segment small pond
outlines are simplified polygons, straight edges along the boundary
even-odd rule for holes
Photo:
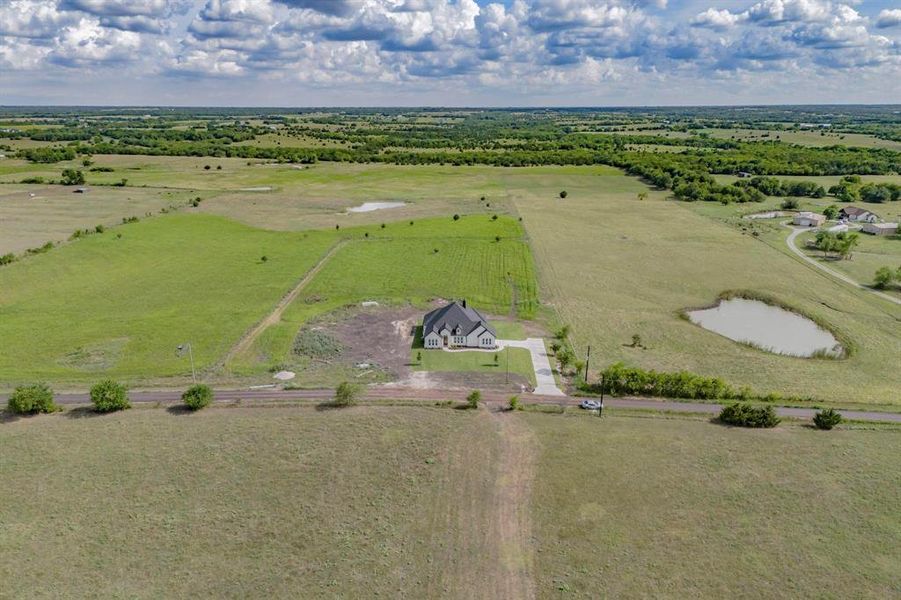
[[[385,209],[397,208],[405,206],[406,202],[366,202],[358,206],[352,207],[347,209],[347,212],[354,213],[362,213]]]
[[[737,342],[746,343],[774,353],[798,357],[810,357],[819,352],[825,351],[837,356],[842,355],[842,349],[837,339],[830,333],[806,317],[776,306],[772,306],[760,301],[740,298],[721,300],[717,306],[711,308],[691,311],[687,313],[693,323]]]

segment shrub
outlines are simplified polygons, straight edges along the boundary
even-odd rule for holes
[[[95,232],[99,234],[101,234],[105,232],[105,226],[101,224],[95,226]]]
[[[591,386],[592,390],[618,395],[626,395],[630,394],[674,398],[701,399],[723,399],[734,398],[737,394],[729,385],[719,378],[701,376],[688,372],[680,372],[670,373],[627,367],[622,363],[615,363],[600,373],[602,383]]]
[[[786,209],[798,209],[800,205],[796,199],[790,198],[784,200],[781,205],[781,208]]]
[[[213,399],[213,394],[212,390],[208,385],[202,384],[196,384],[187,389],[182,396],[182,400],[189,409],[196,411],[210,405]]]
[[[130,408],[130,404],[126,387],[112,380],[104,380],[94,385],[90,391],[90,397],[96,411],[99,412],[111,412]]]
[[[323,331],[310,329],[304,329],[296,336],[293,346],[293,352],[297,355],[307,356],[312,358],[323,359],[333,358],[341,354],[344,348],[342,344],[336,339]]]
[[[453,218],[454,221],[458,221],[460,219],[460,215],[459,214],[455,214],[454,213]]]
[[[568,196],[568,192],[564,190],[559,193],[559,197],[562,199],[564,199]]]
[[[756,428],[772,428],[779,424],[781,420],[776,414],[772,406],[754,406],[748,403],[735,403],[723,408],[718,417],[721,422],[736,426]]]
[[[831,430],[837,425],[841,423],[843,419],[840,413],[831,408],[828,408],[816,413],[813,418],[813,422],[816,428],[823,430]]]
[[[342,382],[336,389],[333,405],[343,407],[356,405],[360,390],[359,386],[348,382]]]
[[[15,254],[11,253],[6,253],[8,254],[0,255],[0,265],[4,265],[9,264],[15,262],[16,258]]]
[[[8,408],[11,412],[19,414],[51,413],[61,409],[53,402],[53,391],[45,384],[31,384],[33,385],[20,386],[15,389],[8,399]]]
[[[522,409],[518,396],[513,395],[509,400],[509,409],[515,411]]]
[[[479,390],[474,390],[466,397],[467,404],[469,409],[477,409],[480,401],[481,401],[481,394]]]

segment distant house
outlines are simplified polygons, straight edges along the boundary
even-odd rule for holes
[[[445,306],[432,311],[425,315],[423,321],[423,341],[425,349],[452,348],[483,348],[490,349],[496,347],[496,332],[481,313],[471,307],[464,300],[460,302],[455,301]]]
[[[862,226],[862,231],[873,235],[882,236],[893,235],[899,232],[899,223],[867,223]]]
[[[821,214],[809,212],[800,212],[794,216],[793,221],[794,225],[805,227],[818,227],[822,225],[826,222],[826,217]]]
[[[840,218],[852,222],[865,222],[874,223],[879,220],[879,216],[868,210],[854,206],[848,206],[841,209],[839,213]]]

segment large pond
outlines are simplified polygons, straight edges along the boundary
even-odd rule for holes
[[[842,347],[834,336],[811,320],[796,313],[755,300],[735,298],[722,301],[715,307],[687,312],[690,320],[704,328],[741,343],[747,343],[774,353],[799,357],[810,357],[817,353],[825,352],[838,357],[842,354]]]
[[[406,202],[366,202],[358,206],[348,208],[347,211],[353,213],[362,213],[385,209],[397,208],[405,206]]]

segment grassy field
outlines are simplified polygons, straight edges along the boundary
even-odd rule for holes
[[[476,372],[491,373],[503,375],[509,369],[510,374],[520,374],[535,385],[535,376],[530,353],[527,349],[519,348],[508,348],[494,353],[477,351],[461,352],[448,352],[440,350],[415,350],[411,352],[411,364],[413,369],[419,371],[460,372]],[[417,355],[421,353],[421,360],[417,360]],[[494,361],[495,356],[499,359]]]
[[[855,133],[843,133],[826,130],[801,130],[797,131],[730,129],[708,129],[697,131],[701,133],[706,133],[712,137],[724,139],[735,139],[739,141],[774,141],[778,140],[784,143],[818,147],[832,146],[836,145],[871,148],[885,148],[897,151],[901,149],[901,142],[881,139],[871,135]]]
[[[148,219],[107,231],[0,269],[0,339],[4,340],[4,350],[0,356],[0,380],[9,383],[39,379],[83,381],[107,374],[132,380],[191,374],[187,359],[175,357],[175,346],[190,341],[200,369],[214,362],[255,322],[261,319],[334,242],[334,233],[289,233],[258,230],[221,218],[203,215],[177,214]]]
[[[538,592],[540,597],[700,597],[889,598],[901,594],[901,562],[897,550],[901,541],[901,521],[898,510],[901,473],[896,457],[901,448],[899,431],[838,431],[826,433],[798,426],[769,431],[731,429],[700,421],[647,418],[566,418],[524,415],[541,446],[532,501],[539,568]]]
[[[651,191],[648,201],[637,201],[637,192],[650,190],[634,178],[596,173],[588,167],[579,173],[565,173],[556,178],[520,173],[506,180],[507,188],[521,214],[535,254],[543,301],[554,309],[562,320],[572,325],[575,350],[583,356],[589,343],[596,368],[618,361],[658,370],[685,370],[719,376],[736,385],[748,385],[763,392],[774,391],[840,402],[896,403],[901,376],[901,340],[898,307],[834,281],[778,248],[761,242],[727,223],[696,213],[695,205],[666,200],[663,193]],[[678,318],[680,309],[707,305],[726,289],[750,289],[766,293],[821,319],[854,341],[858,348],[854,357],[841,361],[795,359],[773,355],[736,344]],[[641,336],[648,350],[625,347],[634,333]],[[567,188],[569,197],[560,201],[554,191]]]
[[[409,303],[424,308],[435,298],[465,298],[485,312],[529,318],[536,315],[538,293],[532,258],[519,223],[510,217],[501,217],[496,221],[484,215],[471,215],[454,222],[450,217],[422,221],[389,223],[384,228],[372,226],[340,231],[353,238],[322,269],[283,314],[279,322],[269,327],[244,356],[238,356],[232,367],[239,372],[250,373],[259,366],[288,361],[291,343],[301,326],[312,318],[345,306],[367,301],[377,301],[381,304]]]
[[[841,429],[827,434],[787,423],[772,431],[731,430],[702,420],[610,415],[598,418],[413,407],[359,407],[343,410],[290,407],[217,406],[194,415],[150,407],[96,418],[80,411],[4,422],[0,427],[0,523],[0,580],[8,597],[377,597],[505,597],[510,588],[534,590],[536,597],[721,597],[884,598],[897,596],[900,588],[898,498],[901,437],[896,429]]]
[[[110,226],[121,222],[123,217],[143,216],[148,212],[154,213],[173,204],[182,205],[195,196],[185,192],[138,188],[94,187],[86,194],[74,194],[74,187],[12,184],[0,186],[0,255],[9,252],[20,253],[28,248],[37,247],[49,241],[59,242],[64,241],[77,229],[93,228],[97,225]]]
[[[824,259],[822,252],[807,249],[806,241],[815,239],[815,233],[802,233],[796,240],[797,246],[814,259],[822,262],[828,267],[847,274],[853,279],[865,285],[872,284],[875,272],[881,267],[888,267],[894,269],[901,267],[901,240],[880,236],[874,236],[861,233],[859,238],[860,243],[849,260],[837,260],[830,258]],[[895,286],[885,291],[901,296],[901,289]]]

